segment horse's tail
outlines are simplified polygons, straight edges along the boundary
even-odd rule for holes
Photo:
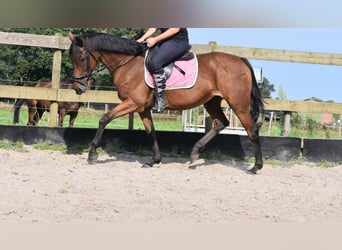
[[[251,72],[252,80],[251,99],[250,106],[250,110],[251,116],[253,120],[255,128],[258,129],[261,127],[262,123],[262,117],[264,113],[264,104],[262,96],[256,80],[253,68],[250,63],[246,58],[241,58],[241,59],[249,68]]]
[[[26,99],[17,99],[14,105],[14,111],[13,124],[15,124],[19,122],[19,119],[20,109],[25,100]]]

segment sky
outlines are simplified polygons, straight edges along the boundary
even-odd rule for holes
[[[342,28],[188,28],[190,44],[207,44],[211,41],[216,41],[218,45],[237,46],[253,48],[262,48],[303,51],[342,54]],[[342,103],[342,66],[336,66],[315,64],[293,63],[259,60],[249,60],[254,68],[262,68],[263,76],[267,78],[271,84],[275,85],[275,90],[271,95],[272,99],[278,97],[278,91],[280,86],[284,90],[288,100],[302,100],[314,97],[320,98],[324,101],[332,100],[338,103]]]

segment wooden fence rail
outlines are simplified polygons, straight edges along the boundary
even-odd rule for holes
[[[70,45],[70,41],[69,38],[58,35],[52,36],[40,35],[32,34],[18,33],[0,32],[0,44],[8,44],[13,45],[30,46],[48,48],[52,48],[60,50],[65,50],[69,49]]]
[[[0,85],[0,98],[19,98],[26,99],[35,98],[43,100],[50,100],[58,102],[66,101],[77,102],[86,102],[109,103],[120,103],[120,99],[119,99],[116,91],[90,90],[81,95],[77,95],[74,90],[64,89],[55,89],[37,88],[18,86]],[[340,103],[309,101],[301,101],[281,100],[269,99],[265,99],[265,106],[266,110],[279,111],[300,112],[319,113],[342,114],[342,104]],[[222,102],[222,107],[226,107],[229,105],[225,102]]]
[[[16,98],[31,99],[35,98],[40,99],[51,100],[54,102],[53,107],[50,113],[50,126],[57,126],[57,102],[62,101],[88,102],[109,103],[118,103],[120,102],[115,91],[88,91],[82,95],[76,95],[74,90],[59,89],[61,62],[61,50],[65,50],[69,49],[70,43],[69,39],[58,34],[51,36],[15,33],[0,32],[0,44],[7,44],[27,46],[33,46],[56,49],[54,53],[52,76],[53,89],[43,89],[19,86],[0,85],[0,98]],[[219,51],[237,55],[251,59],[306,63],[315,64],[342,65],[342,54],[336,54],[309,52],[281,50],[254,48],[247,48],[232,46],[220,46],[215,42],[211,42],[207,45],[192,44],[192,51],[198,54],[215,51]],[[276,111],[310,112],[319,113],[323,113],[342,114],[342,104],[308,101],[309,102],[299,101],[265,99],[266,109]],[[224,102],[222,106],[228,106]]]
[[[225,46],[219,45],[215,42],[210,42],[208,45],[192,44],[192,50],[197,53],[205,53],[213,51],[218,51],[232,54],[251,59],[290,62],[294,62],[316,64],[338,65],[342,67],[342,54],[323,53],[299,51],[253,48],[240,47],[236,46]],[[50,48],[54,48],[58,50],[67,50],[70,46],[70,42],[69,38],[58,35],[52,36],[39,35],[19,33],[0,32],[0,44],[6,44],[28,46],[32,46]]]

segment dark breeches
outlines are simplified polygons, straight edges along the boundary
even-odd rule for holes
[[[164,42],[157,48],[155,50],[153,53],[152,57],[149,62],[148,68],[151,73],[160,73],[163,67],[174,61],[181,56],[187,51],[189,47],[188,43],[183,41],[173,40],[172,39]]]

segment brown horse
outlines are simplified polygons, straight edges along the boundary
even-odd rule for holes
[[[88,164],[96,162],[98,155],[97,150],[106,125],[114,119],[133,112],[138,112],[146,130],[148,137],[151,141],[153,156],[151,160],[143,165],[143,167],[150,167],[161,162],[161,157],[151,113],[151,108],[153,100],[153,90],[145,84],[144,75],[144,53],[146,49],[145,45],[126,39],[111,35],[99,33],[86,33],[80,36],[74,36],[69,32],[69,37],[72,42],[69,51],[71,60],[73,64],[73,74],[74,88],[79,95],[88,89],[89,80],[96,65],[102,63],[110,72],[118,92],[121,103],[101,117],[99,121],[99,127],[94,138],[91,143],[91,147],[88,156]],[[215,136],[229,124],[221,108],[221,100],[225,99],[238,117],[246,130],[252,146],[255,157],[255,164],[249,171],[255,173],[263,167],[263,162],[259,139],[259,129],[262,123],[261,119],[264,108],[263,102],[254,74],[253,69],[247,59],[224,53],[215,52],[197,55],[199,69],[196,83],[191,89],[167,90],[166,94],[169,105],[168,109],[177,110],[190,109],[203,104],[213,120],[213,126],[193,147],[190,159],[193,163],[199,156],[199,149],[204,146]]]
[[[45,112],[50,112],[51,101],[47,100],[27,99],[28,113],[28,120],[27,125],[33,125],[33,126],[37,125],[40,120]],[[80,103],[76,102],[59,102],[58,105],[59,123],[58,121],[60,127],[63,127],[63,124],[65,116],[68,115],[70,116],[69,123],[69,127],[73,127],[75,119],[76,119],[80,105]],[[20,109],[22,105],[25,101],[25,99],[17,99],[14,105],[14,114],[13,123],[15,124],[19,122]],[[45,81],[38,81],[33,84],[32,87],[51,88],[51,82]],[[72,89],[73,86],[69,79],[69,81],[62,81],[60,85],[60,89]]]

